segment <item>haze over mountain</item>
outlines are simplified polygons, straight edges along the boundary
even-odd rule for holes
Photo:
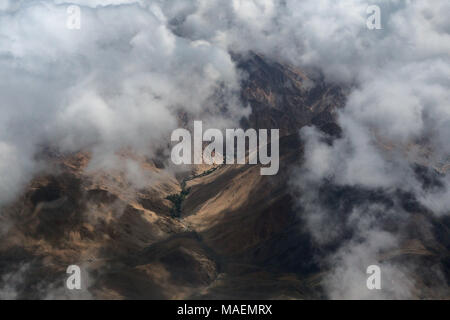
[[[450,12],[449,1],[373,1],[381,7],[383,30],[370,30],[366,28],[367,2],[322,0],[184,1],[61,1],[4,1],[0,1],[0,128],[0,298],[105,298],[109,299],[250,298],[274,299],[331,298],[449,298],[450,260],[449,208],[450,122],[450,24],[443,13]],[[191,127],[194,120],[202,120],[206,128],[280,128],[280,172],[274,176],[260,176],[259,165],[191,166],[178,167],[170,162],[170,132],[177,127]],[[75,292],[65,289],[66,268],[73,263],[83,267],[83,290]],[[382,267],[383,290],[366,290],[366,268],[373,263]],[[67,5],[78,4],[81,9],[81,30],[66,29]]]

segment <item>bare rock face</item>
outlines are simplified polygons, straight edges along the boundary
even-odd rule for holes
[[[93,172],[86,169],[91,155],[81,152],[69,155],[47,152],[45,158],[54,168],[53,173],[35,177],[18,201],[3,209],[2,219],[12,222],[10,227],[0,235],[0,287],[8,286],[9,298],[86,298],[123,299],[244,298],[249,299],[324,298],[321,281],[327,270],[316,257],[332,253],[335,246],[320,247],[314,242],[304,226],[288,182],[294,168],[301,163],[304,148],[296,133],[302,126],[314,124],[331,137],[339,137],[340,129],[336,122],[336,110],[345,105],[345,90],[333,85],[327,85],[319,75],[310,75],[289,66],[268,60],[257,54],[233,57],[246,75],[242,88],[242,99],[252,107],[252,114],[243,126],[257,128],[281,128],[280,153],[280,172],[274,176],[261,176],[259,166],[240,165],[222,166],[196,174],[183,182],[168,173],[159,162],[147,159],[137,159],[142,169],[152,176],[152,182],[143,188],[132,186],[122,171]],[[424,261],[417,264],[421,269],[434,264],[445,265],[449,271],[449,220],[435,218],[405,195],[398,195],[413,214],[402,248],[387,255],[385,259],[415,259]],[[345,190],[324,184],[321,195],[330,207],[339,203],[336,212],[342,216],[336,221],[346,221],[344,207],[374,198],[388,205],[392,200],[360,190]],[[67,265],[80,264],[87,279],[83,293],[76,295],[64,289]],[[433,279],[417,276],[422,289],[416,296],[425,295],[434,284]],[[419,226],[425,222],[433,225],[432,234],[421,234]],[[189,189],[180,199],[176,214],[170,195],[180,195]],[[445,297],[447,291],[435,293]],[[123,159],[134,155],[123,153]],[[424,254],[433,258],[424,260]]]
[[[334,135],[340,135],[340,129],[335,120],[337,109],[342,108],[345,103],[346,90],[336,85],[326,84],[320,73],[311,71],[310,76],[294,67],[269,60],[258,54],[251,53],[247,56],[235,56],[239,66],[247,76],[243,83],[242,95],[244,101],[250,104],[252,111],[247,126],[254,128],[280,128],[282,136],[297,133],[298,129],[306,125],[314,124],[327,133]]]

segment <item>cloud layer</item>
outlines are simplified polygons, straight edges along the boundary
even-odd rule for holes
[[[381,7],[382,30],[367,30],[367,1],[303,0],[234,0],[138,1],[128,0],[18,1],[0,0],[0,194],[0,205],[13,199],[41,165],[33,159],[42,146],[48,145],[64,151],[91,150],[100,162],[109,160],[120,148],[129,147],[139,153],[150,156],[167,141],[170,131],[177,126],[180,112],[187,112],[219,127],[236,122],[250,111],[239,102],[239,83],[241,75],[231,60],[230,52],[258,51],[271,58],[305,68],[319,69],[329,81],[352,89],[346,107],[338,115],[344,136],[330,144],[315,129],[305,128],[300,133],[307,143],[305,164],[293,186],[304,192],[307,184],[319,188],[324,179],[338,186],[391,193],[398,189],[414,194],[418,201],[437,215],[449,214],[450,182],[448,174],[439,178],[440,188],[425,188],[413,168],[417,164],[440,168],[449,162],[450,148],[450,22],[443,13],[450,12],[450,4],[447,0],[423,1],[372,1]],[[408,215],[394,206],[385,207],[380,203],[354,207],[344,225],[360,237],[360,242],[348,241],[331,258],[332,274],[344,276],[329,278],[329,297],[355,297],[360,295],[359,287],[348,284],[356,264],[362,266],[374,260],[379,251],[395,246],[398,240],[395,234],[385,231],[376,216],[394,215],[401,219]],[[338,223],[334,231],[320,226],[333,216],[320,206],[317,189],[304,193],[299,202],[306,209],[305,220],[319,244],[342,234]],[[70,4],[81,5],[81,30],[66,29],[67,8]],[[411,284],[407,281],[390,293],[389,297],[408,297]],[[401,270],[386,265],[387,274],[394,279]]]
[[[0,69],[3,76],[0,81],[1,109],[0,127],[1,187],[1,201],[9,200],[37,167],[32,160],[39,147],[46,144],[66,152],[89,149],[99,156],[112,155],[121,148],[130,147],[142,154],[151,156],[162,143],[167,141],[171,130],[178,126],[178,113],[182,111],[214,121],[218,127],[222,122],[238,120],[249,112],[238,101],[239,78],[228,52],[205,41],[193,41],[175,35],[168,27],[166,19],[158,7],[143,7],[134,1],[90,1],[88,6],[81,6],[81,30],[69,30],[66,26],[68,6],[62,1],[24,1],[20,2],[2,2],[0,16]],[[80,1],[80,6],[88,3]]]

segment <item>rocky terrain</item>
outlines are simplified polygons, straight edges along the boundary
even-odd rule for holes
[[[137,157],[124,150],[122,159],[133,158],[152,178],[146,186],[137,189],[129,183],[127,176],[119,170],[92,171],[89,167],[90,153],[82,151],[72,154],[64,154],[54,150],[43,150],[41,156],[52,168],[34,178],[20,198],[1,211],[4,229],[0,243],[0,275],[3,298],[44,299],[64,298],[129,299],[302,299],[327,298],[322,285],[328,270],[319,258],[333,253],[338,243],[323,245],[316,244],[303,224],[302,209],[295,200],[299,195],[288,185],[294,170],[301,166],[304,149],[297,130],[306,125],[315,125],[331,139],[338,137],[341,133],[336,121],[336,111],[345,105],[346,89],[325,83],[319,72],[312,71],[304,72],[285,64],[271,61],[260,55],[253,54],[248,57],[235,56],[238,66],[248,74],[242,85],[242,99],[253,108],[249,119],[243,122],[243,127],[262,128],[281,128],[280,153],[280,172],[274,176],[260,176],[258,165],[237,165],[195,168],[183,176],[173,174],[159,161]],[[390,221],[387,217],[384,223],[387,229],[401,229],[402,241],[395,250],[383,253],[381,259],[416,264],[414,298],[450,298],[448,287],[450,279],[450,219],[437,217],[417,203],[414,198],[399,191],[395,199],[388,195],[365,190],[335,186],[324,182],[319,191],[323,204],[336,212],[336,224],[345,224],[352,206],[367,202],[393,207],[393,202],[400,202],[409,215],[407,221]],[[65,289],[66,267],[72,264],[81,265],[83,273],[83,290],[75,292]],[[422,176],[424,183],[432,185],[439,173],[430,166],[417,165],[417,174]],[[438,279],[425,271],[438,267],[445,273]],[[425,233],[423,225],[431,226]],[[353,237],[350,231],[344,237]]]

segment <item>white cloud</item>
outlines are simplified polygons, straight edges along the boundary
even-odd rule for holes
[[[168,141],[170,131],[177,126],[177,112],[182,109],[195,117],[201,116],[218,125],[239,120],[249,112],[239,103],[239,76],[227,51],[206,41],[201,43],[176,36],[166,24],[164,15],[154,1],[150,10],[134,1],[98,1],[94,2],[70,1],[82,5],[81,15],[82,21],[81,30],[70,30],[66,28],[67,11],[63,1],[22,1],[13,10],[0,13],[0,71],[3,76],[0,82],[1,103],[0,141],[16,152],[14,156],[22,160],[16,163],[18,173],[9,175],[9,190],[17,190],[22,178],[20,163],[30,163],[39,145],[46,144],[68,151],[87,149],[113,154],[122,147],[132,147],[136,152],[151,156],[157,147]],[[228,112],[224,113],[218,106],[218,100],[226,102]]]
[[[125,145],[149,156],[168,138],[170,130],[177,125],[177,111],[184,110],[220,127],[235,122],[249,111],[239,104],[239,77],[228,51],[257,51],[275,59],[302,67],[320,69],[328,80],[352,89],[346,108],[338,114],[344,136],[330,145],[324,143],[317,131],[306,129],[301,132],[307,140],[306,169],[299,181],[308,181],[310,188],[318,187],[322,178],[329,178],[337,185],[388,190],[399,188],[413,192],[423,204],[441,214],[448,213],[448,175],[442,178],[446,190],[424,190],[411,169],[411,164],[426,159],[431,166],[448,161],[450,130],[450,22],[444,13],[450,11],[450,2],[446,0],[424,1],[372,1],[381,7],[383,30],[368,30],[366,26],[366,0],[281,0],[223,1],[212,0],[168,1],[99,0],[91,1],[4,1],[0,2],[0,146],[1,202],[12,198],[34,171],[37,164],[31,161],[39,145],[48,144],[66,150],[89,149],[106,158]],[[349,256],[334,266],[347,274],[353,258],[360,256],[361,247],[379,248],[384,246],[385,233],[378,233],[369,226],[364,228],[369,235],[362,245],[350,243]],[[303,194],[302,205],[317,215],[310,215],[309,225],[318,240],[322,217],[313,192]],[[68,30],[66,6],[77,3],[83,9],[81,30]],[[339,225],[323,229],[329,233],[322,237],[332,239],[340,234]],[[421,149],[425,140],[428,156],[419,158],[412,150]],[[349,287],[345,292],[332,290],[342,296],[353,297],[359,293]],[[228,113],[222,114],[217,105],[227,101]],[[372,260],[374,250],[368,250],[366,261]],[[379,143],[396,147],[387,152]],[[393,297],[404,297],[404,293],[395,293]],[[298,188],[305,190],[302,182]]]

